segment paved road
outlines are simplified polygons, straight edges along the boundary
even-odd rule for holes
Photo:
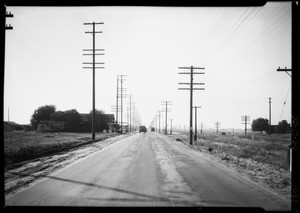
[[[121,140],[46,177],[18,193],[6,198],[6,206],[28,205],[57,206],[215,206],[262,207],[266,210],[290,210],[290,204],[280,199],[258,186],[245,180],[205,158],[202,154],[189,149],[179,142],[171,139],[161,134],[153,132],[139,133]]]

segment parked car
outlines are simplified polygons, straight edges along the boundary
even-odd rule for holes
[[[155,128],[153,127],[151,127],[151,131],[155,131]]]
[[[146,133],[147,132],[147,128],[144,126],[139,126],[139,133],[143,132]]]

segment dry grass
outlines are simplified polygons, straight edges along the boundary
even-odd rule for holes
[[[93,142],[91,138],[91,133],[49,133],[33,132],[16,131],[12,132],[4,132],[4,161],[5,165],[9,165],[32,159],[56,152],[64,151],[84,144]],[[96,140],[94,141],[99,141],[109,137],[115,136],[117,134],[106,135],[108,134],[96,134]]]
[[[259,163],[264,163],[272,165],[282,169],[289,170],[288,159],[288,147],[291,142],[291,135],[273,135],[269,136],[267,135],[255,134],[253,141],[251,135],[244,135],[226,136],[211,134],[202,134],[198,136],[198,141],[193,145],[198,148],[203,148],[212,150],[212,154],[218,155],[223,154],[230,156],[234,156],[240,158],[251,159]],[[189,136],[187,133],[182,133],[181,137],[187,140]]]
[[[245,175],[257,183],[259,183],[272,190],[279,195],[289,200],[291,196],[291,175],[289,168],[288,154],[289,150],[288,146],[291,144],[291,134],[279,135],[267,135],[255,134],[253,138],[251,134],[245,136],[241,134],[233,136],[231,135],[201,134],[198,135],[198,141],[193,143],[192,147],[189,144],[189,133],[182,132],[178,135],[172,135],[171,137],[182,140],[182,142],[194,149],[200,151],[204,151],[215,157],[226,164],[230,167],[235,168],[240,174]]]

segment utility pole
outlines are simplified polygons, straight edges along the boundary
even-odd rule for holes
[[[201,133],[202,135],[203,124],[202,122],[201,125]]]
[[[299,161],[300,163],[299,150],[299,132],[298,134],[299,126],[299,115],[298,111],[300,107],[299,101],[292,99],[292,137],[291,150],[292,166],[291,177],[292,175],[291,182],[291,212],[299,212],[300,208],[299,202],[300,182],[299,183],[300,178]],[[296,97],[300,90],[299,85],[299,47],[300,49],[299,42],[299,3],[293,1],[292,4],[292,36],[291,40],[292,42],[291,46],[292,48],[292,52],[291,69],[297,71],[293,74],[292,83],[292,97]]]
[[[269,135],[271,135],[271,97],[269,97]]]
[[[119,107],[121,106],[116,107],[114,104],[112,107],[111,105],[111,110],[112,112],[116,112],[117,115],[118,110],[119,112],[121,108]],[[118,124],[117,119],[118,116],[116,116],[116,124]]]
[[[129,107],[127,107],[127,133],[129,130]]]
[[[116,101],[116,124],[118,124],[118,108],[119,110],[118,103],[118,98],[119,94],[118,96],[119,92],[119,78],[117,75],[117,86]]]
[[[174,119],[170,119],[170,125],[171,123],[170,131],[171,136],[172,134],[172,120]]]
[[[190,90],[190,129],[189,127],[190,135],[190,145],[194,144],[193,143],[193,126],[192,122],[193,114],[192,110],[193,106],[193,90],[204,90],[204,88],[194,88],[193,85],[204,85],[204,83],[193,83],[193,75],[196,74],[204,74],[204,72],[194,72],[194,69],[205,69],[200,67],[196,67],[190,66],[192,67],[179,67],[179,69],[190,69],[190,72],[181,72],[178,74],[189,74],[190,76],[190,83],[179,83],[177,84],[190,85],[190,88],[177,88],[180,90]]]
[[[242,117],[242,121],[246,122],[241,124],[245,124],[245,135],[247,135],[247,125],[249,120],[250,122],[250,116],[245,116],[247,115],[243,116]]]
[[[201,108],[201,106],[196,106],[192,108],[195,108],[195,129],[194,140],[197,141],[197,108]]]
[[[129,123],[129,130],[131,133],[131,102],[132,94],[129,94],[130,101],[129,105],[130,103],[129,109],[130,113],[129,118],[130,116]]]
[[[160,132],[160,126],[161,120],[160,122],[161,116],[161,110],[159,110],[159,134]]]
[[[215,122],[215,125],[217,130],[217,134],[218,134],[218,130],[220,126],[220,122]]]
[[[172,102],[168,101],[162,101],[162,105],[165,105],[165,110],[164,108],[165,114],[165,130],[164,131],[166,135],[167,133],[167,113],[171,111],[169,111],[170,109],[169,110],[168,105],[172,105]]]
[[[8,108],[8,123],[9,121],[9,106]]]
[[[126,80],[122,78],[126,76],[127,75],[117,75],[120,76],[120,81],[121,87],[120,89],[121,95],[120,94],[121,99],[121,135],[123,132],[123,92],[124,90],[123,85],[123,81]]]
[[[92,88],[93,94],[93,102],[92,123],[92,138],[94,141],[95,137],[95,69],[100,68],[98,69],[102,69],[105,67],[95,67],[95,64],[105,64],[103,63],[96,63],[95,60],[95,56],[98,55],[104,55],[104,53],[96,53],[96,51],[104,51],[104,49],[95,49],[95,34],[98,33],[102,33],[102,31],[95,31],[95,25],[99,24],[103,24],[103,22],[97,23],[94,22],[90,23],[84,23],[84,25],[91,25],[93,26],[93,30],[92,32],[90,31],[84,33],[92,33],[93,37],[93,49],[85,49],[82,51],[92,51],[92,54],[88,53],[89,54],[82,54],[85,55],[89,55],[93,56],[93,60],[91,64],[91,62],[83,62],[83,64],[87,64],[91,65],[92,63],[92,67],[83,67],[83,69],[92,69],[93,71],[93,84]]]
[[[135,111],[135,102],[132,102],[132,127],[135,131],[137,129],[135,128],[136,126]]]

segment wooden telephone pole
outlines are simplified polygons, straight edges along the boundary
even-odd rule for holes
[[[162,111],[165,111],[165,126],[164,133],[167,134],[167,113],[171,111],[169,111],[170,109],[169,110],[168,105],[171,105],[173,103],[169,101],[162,101],[162,105],[165,105],[165,109]]]
[[[195,129],[194,140],[197,141],[197,108],[201,108],[201,106],[196,106],[192,108],[195,108]]]
[[[190,90],[190,125],[189,129],[190,133],[190,145],[194,144],[193,143],[193,114],[192,110],[193,106],[193,90],[204,90],[204,88],[194,88],[193,85],[204,85],[204,83],[193,83],[193,75],[196,74],[204,74],[204,72],[194,72],[195,69],[203,69],[205,68],[196,67],[190,66],[192,67],[179,67],[179,69],[190,69],[190,72],[179,72],[179,74],[189,74],[190,76],[190,83],[179,83],[177,84],[190,85],[190,88],[177,88],[180,90]]]
[[[87,33],[92,33],[93,37],[93,48],[91,49],[85,49],[82,51],[92,51],[92,53],[82,54],[85,55],[89,55],[93,56],[93,58],[92,62],[83,62],[83,64],[92,65],[92,67],[83,67],[83,69],[92,69],[93,71],[93,84],[92,88],[93,96],[93,101],[92,105],[93,109],[92,114],[92,138],[94,141],[95,137],[95,69],[102,69],[105,67],[95,67],[95,64],[105,64],[103,63],[96,63],[95,60],[95,56],[98,55],[104,55],[104,53],[96,53],[96,51],[104,51],[104,49],[95,49],[95,34],[98,33],[102,33],[102,31],[95,31],[95,25],[102,24],[103,24],[103,22],[99,23],[91,22],[93,23],[84,23],[84,25],[92,25],[93,27],[93,31],[84,32]]]

